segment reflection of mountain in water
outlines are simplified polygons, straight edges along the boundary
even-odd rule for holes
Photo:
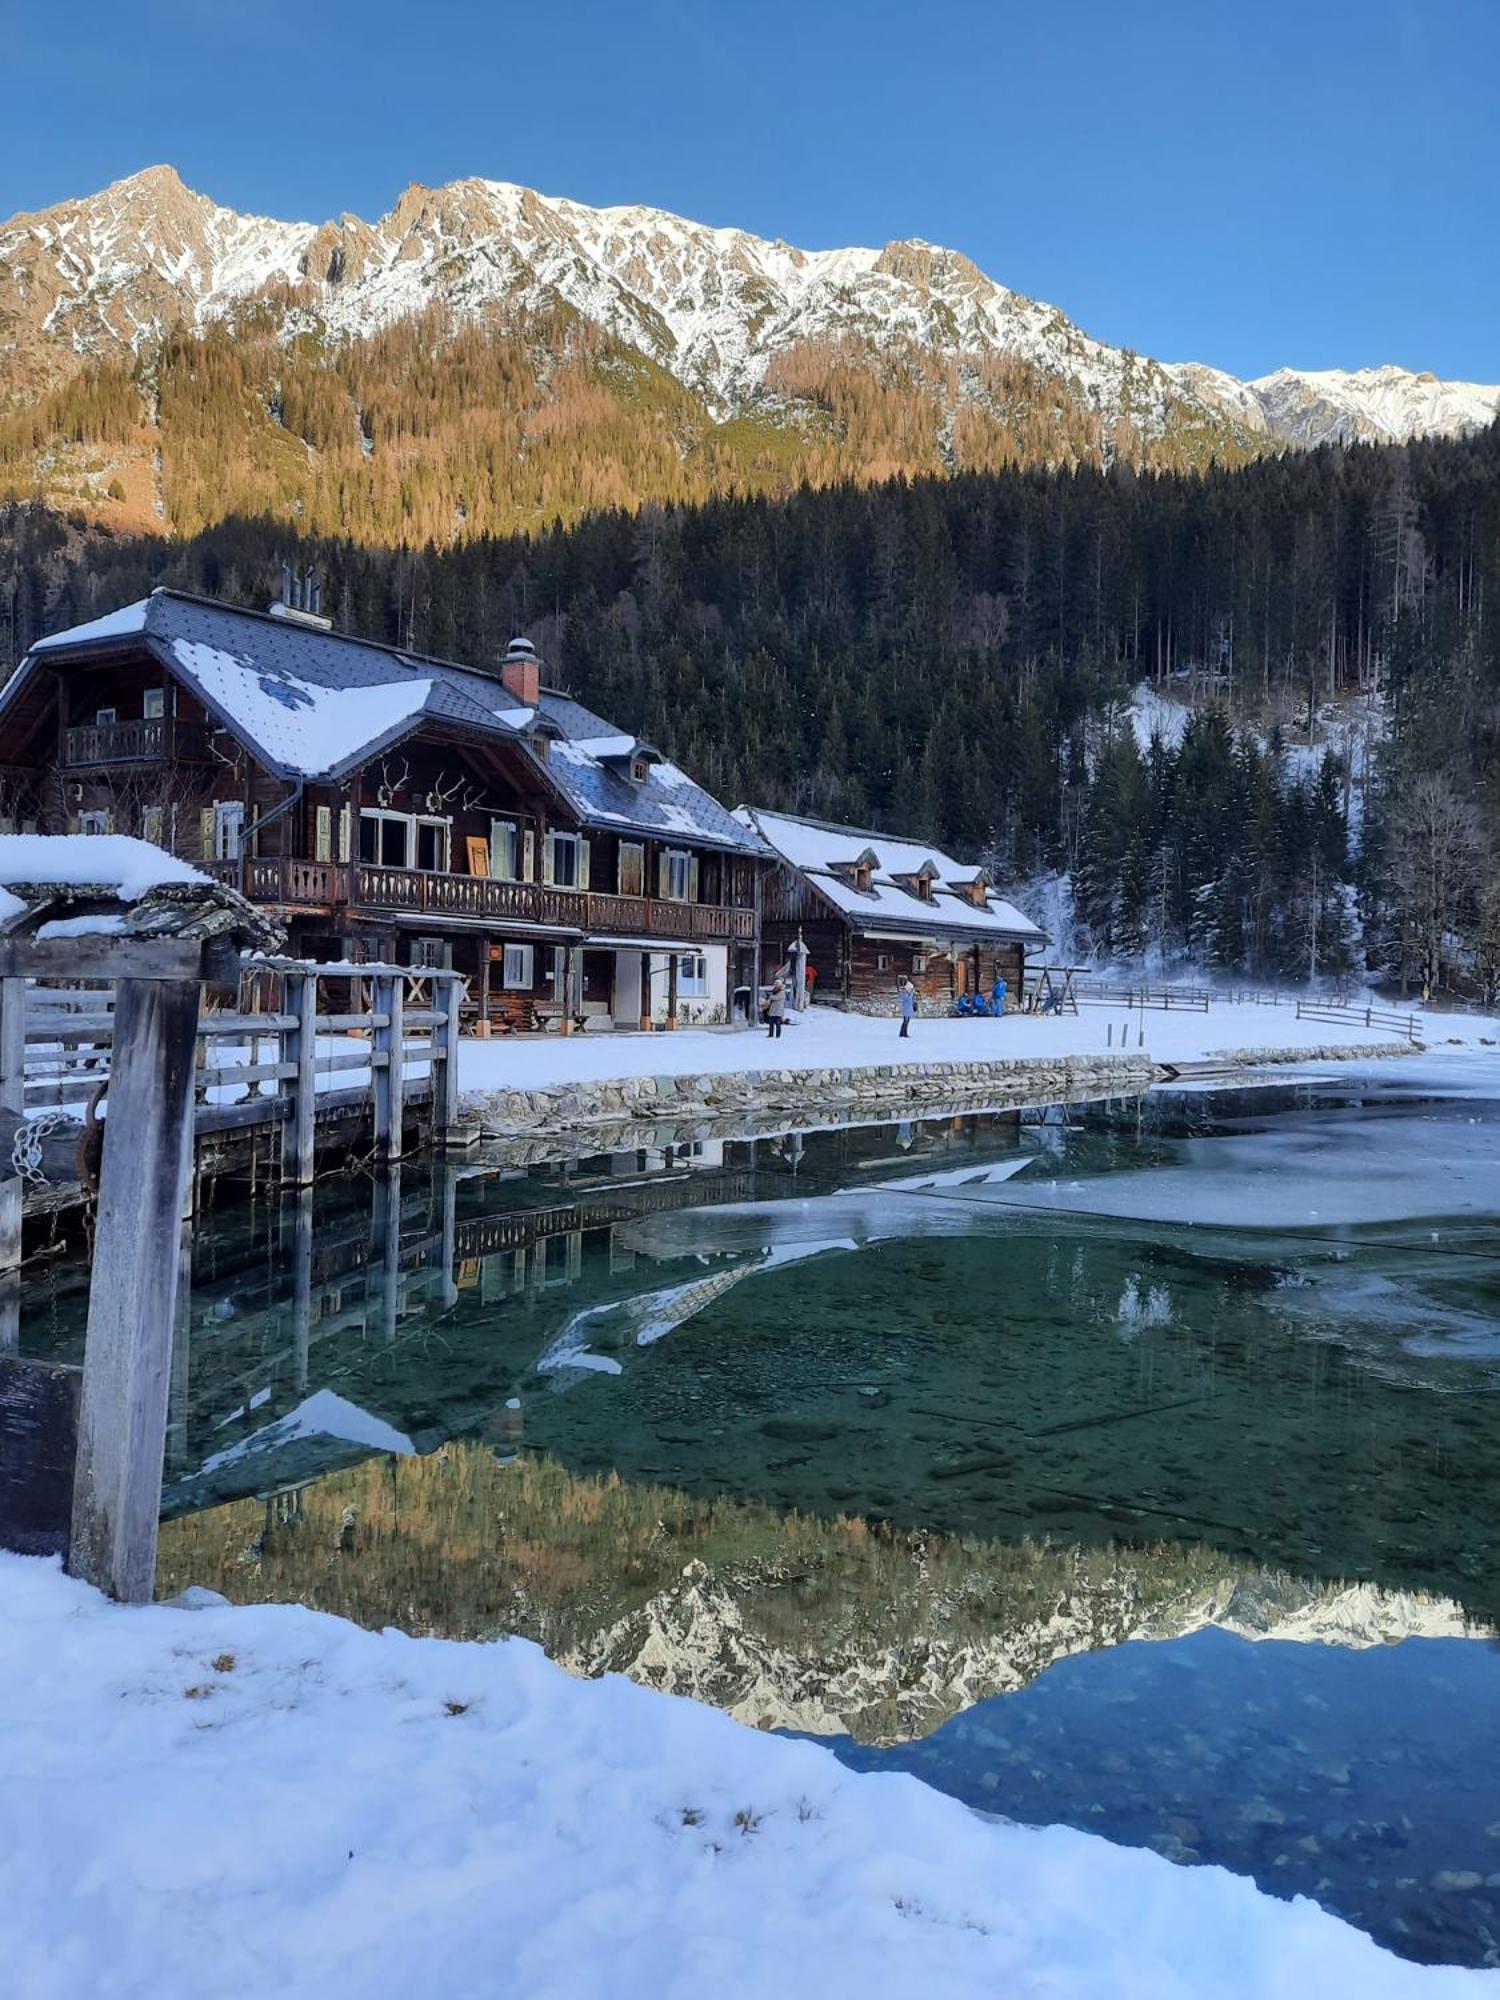
[[[514,1632],[535,1638],[576,1673],[623,1672],[653,1687],[705,1700],[757,1725],[891,1742],[926,1734],[970,1704],[1025,1686],[1059,1659],[1137,1639],[1165,1639],[1212,1626],[1245,1635],[1365,1647],[1412,1635],[1459,1636],[1468,1629],[1461,1608],[1442,1598],[1382,1591],[1369,1584],[1308,1584],[1201,1549],[979,1541],[806,1517],[606,1478],[578,1478],[544,1459],[502,1463],[480,1446],[450,1446],[428,1460],[382,1460],[327,1478],[272,1508],[239,1502],[165,1527],[159,1585],[167,1595],[193,1581],[245,1601],[299,1600],[373,1624],[468,1638]]]

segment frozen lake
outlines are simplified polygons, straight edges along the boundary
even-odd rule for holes
[[[1490,1777],[1500,1765],[1500,1554],[1492,1531],[1500,1498],[1500,1086],[1474,1057],[1225,1092],[1165,1092],[1128,1102],[739,1140],[681,1134],[656,1150],[537,1166],[506,1158],[321,1187],[309,1204],[224,1212],[198,1229],[174,1375],[161,1589],[199,1581],[244,1599],[295,1597],[366,1621],[464,1636],[526,1632],[580,1673],[616,1669],[729,1709],[749,1722],[824,1738],[850,1762],[904,1767],[988,1812],[1071,1823],[1181,1860],[1223,1862],[1278,1894],[1308,1893],[1409,1957],[1485,1964],[1500,1937],[1500,1826]],[[84,1273],[63,1261],[27,1279],[22,1351],[78,1358]]]

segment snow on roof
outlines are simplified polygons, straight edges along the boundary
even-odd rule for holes
[[[66,645],[102,642],[112,638],[137,635],[144,629],[151,599],[146,598],[107,613],[91,621],[39,639],[31,648],[31,652],[39,652]]]
[[[212,879],[200,870],[144,840],[122,835],[0,835],[0,886],[62,885],[105,889],[127,903],[138,900],[151,890],[167,884],[209,884]]]
[[[552,775],[583,820],[601,820],[656,835],[669,834],[747,852],[764,851],[756,833],[672,763],[650,763],[645,777],[637,781],[616,767],[616,761],[641,745],[639,740],[610,729],[608,723],[573,698],[544,689],[540,712],[561,732],[550,759]]]
[[[262,667],[253,657],[226,651],[203,642],[178,638],[171,642],[173,655],[188,681],[199,689],[210,709],[218,712],[239,732],[268,752],[281,769],[312,777],[336,771],[365,748],[390,736],[423,712],[434,685],[430,679],[408,679],[360,687],[329,688],[290,673]]]
[[[635,752],[654,759],[654,750],[565,695],[544,690],[538,709],[518,705],[494,673],[162,588],[145,600],[40,641],[0,694],[0,709],[13,699],[43,655],[80,650],[132,634],[201,696],[212,716],[245,740],[268,768],[288,779],[337,776],[425,721],[515,741],[556,738],[547,776],[584,822],[596,819],[650,833],[678,833],[704,843],[746,852],[762,852],[759,839],[675,765],[654,761],[645,779],[635,780],[616,766]]]
[[[979,871],[934,847],[866,830],[803,819],[741,806],[736,817],[756,829],[776,852],[807,876],[817,891],[844,913],[875,929],[917,928],[937,935],[954,932],[987,934],[1025,942],[1042,942],[1045,934],[1015,906],[990,893],[982,907],[939,887],[928,900],[899,885],[897,878],[918,876],[931,866],[939,883],[973,882]],[[869,890],[862,890],[837,870],[848,868],[870,850],[877,859]]]

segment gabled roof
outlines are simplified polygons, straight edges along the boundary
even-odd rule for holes
[[[981,872],[934,847],[862,829],[742,807],[735,816],[756,829],[778,856],[801,872],[812,888],[858,929],[943,936],[971,935],[1036,945],[1045,942],[1044,933],[1015,906],[988,892],[983,907],[952,891],[952,883],[974,883]],[[849,877],[854,863],[872,854],[876,862],[869,891],[861,890]],[[901,884],[924,878],[936,886],[926,898]]]
[[[595,713],[566,695],[543,691],[541,712],[560,732],[547,760],[552,781],[567,794],[580,818],[618,830],[642,832],[659,839],[683,838],[749,853],[764,853],[763,844],[750,828],[648,744],[623,736]],[[638,781],[629,775],[628,765],[633,748],[647,760],[647,775]]]
[[[444,726],[519,746],[584,821],[758,853],[761,843],[723,807],[643,740],[627,735],[567,696],[544,690],[538,709],[520,705],[492,673],[343,634],[296,618],[283,618],[160,588],[145,599],[38,641],[0,695],[1,713],[42,667],[134,644],[144,648],[195,692],[210,715],[249,748],[265,767],[287,781],[338,779],[425,725]],[[627,769],[634,755],[646,760],[647,776],[636,781]]]

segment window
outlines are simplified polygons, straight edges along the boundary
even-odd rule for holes
[[[637,783],[644,783],[649,775],[649,761],[642,757],[636,757],[631,760],[630,771],[632,779]]]
[[[691,857],[685,852],[671,849],[665,856],[666,895],[670,900],[685,901],[690,900],[691,868]]]
[[[103,810],[81,811],[78,816],[78,832],[84,835],[107,835],[110,831],[110,814]]]
[[[507,943],[504,947],[502,975],[502,986],[508,990],[531,990],[534,983],[534,947],[529,944],[515,944]]]
[[[145,720],[161,719],[165,714],[166,691],[162,688],[151,688],[144,691],[142,699],[142,715]]]
[[[884,973],[890,969],[890,957],[888,953],[881,952],[876,954],[876,970]]]
[[[581,870],[581,838],[576,834],[556,832],[550,836],[552,856],[552,881],[556,886],[571,887],[579,886]]]
[[[236,860],[240,857],[245,808],[242,801],[215,802],[213,807],[214,823],[214,858],[218,860]]]
[[[449,941],[437,938],[417,938],[412,940],[409,963],[414,967],[446,969],[451,966],[452,945]]]
[[[423,872],[447,872],[449,867],[451,821],[445,819],[423,818],[416,821],[416,867]]]
[[[104,726],[114,724],[117,720],[117,709],[112,706],[97,710],[95,720],[97,726]]]
[[[360,816],[360,860],[367,864],[408,869],[411,865],[412,822],[408,816],[377,809],[363,809]]]
[[[490,872],[493,879],[519,880],[518,830],[514,822],[492,819],[490,823]]]
[[[644,894],[645,871],[645,850],[643,844],[626,842],[620,845],[618,853],[618,893],[623,895],[640,896]]]
[[[679,956],[678,963],[678,997],[695,998],[706,998],[708,994],[708,974],[706,957],[700,954]]]

